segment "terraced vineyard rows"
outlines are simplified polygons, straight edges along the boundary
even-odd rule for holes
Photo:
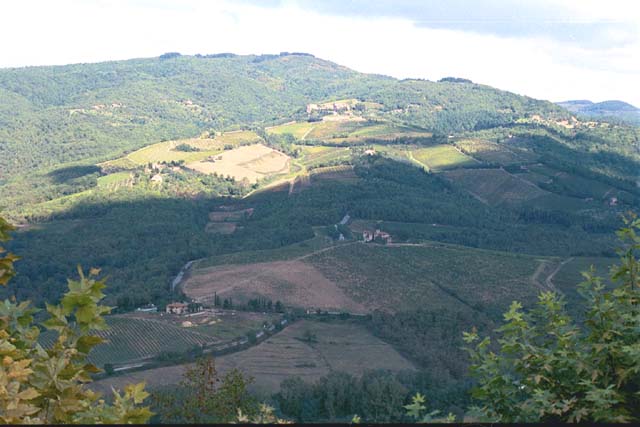
[[[208,345],[219,341],[214,337],[166,323],[157,321],[116,316],[108,316],[107,321],[110,328],[105,331],[96,331],[95,333],[107,341],[94,349],[89,358],[91,362],[101,367],[108,363],[123,363],[152,357],[164,352],[177,352],[182,353],[198,345]],[[53,342],[54,334],[47,331],[41,335],[41,343],[46,346]]]

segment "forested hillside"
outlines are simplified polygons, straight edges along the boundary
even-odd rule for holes
[[[308,102],[353,97],[379,102],[398,119],[444,132],[473,129],[510,123],[520,117],[533,114],[562,116],[567,114],[553,104],[522,97],[476,84],[408,80],[402,81],[382,76],[361,74],[336,64],[306,55],[287,54],[283,55],[239,56],[231,55],[176,56],[90,64],[0,70],[0,179],[6,180],[20,173],[80,160],[105,160],[109,156],[162,140],[196,136],[208,129],[222,130],[251,123],[273,123],[302,111]]]

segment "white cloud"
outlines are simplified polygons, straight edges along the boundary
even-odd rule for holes
[[[184,54],[225,52],[247,53],[276,53],[282,51],[306,51],[360,71],[392,75],[396,77],[419,77],[433,80],[450,75],[470,78],[475,81],[538,98],[557,100],[587,98],[597,101],[608,99],[622,99],[640,106],[640,91],[634,91],[640,71],[638,56],[640,40],[632,40],[623,48],[590,50],[544,37],[510,38],[448,30],[417,27],[407,18],[361,18],[325,15],[300,8],[293,1],[276,8],[263,8],[249,4],[192,0],[184,2],[139,0],[134,2],[116,1],[24,1],[2,2],[0,9],[0,67],[85,62],[153,56],[169,51],[178,51]],[[563,7],[574,8],[576,19],[590,19],[600,14],[611,21],[624,12],[626,22],[637,17],[637,8],[624,11],[625,2],[613,1],[610,8],[589,0],[562,2]],[[623,31],[610,37],[629,38],[629,32]]]

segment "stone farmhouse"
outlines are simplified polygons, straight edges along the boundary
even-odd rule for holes
[[[377,238],[381,239],[386,243],[392,243],[392,236],[388,233],[377,229],[373,232],[372,232],[368,230],[364,230],[362,234],[363,239],[365,242],[369,242],[373,241]]]
[[[188,304],[180,302],[175,302],[168,304],[166,307],[166,313],[173,314],[177,314],[179,315],[184,314],[188,312]]]

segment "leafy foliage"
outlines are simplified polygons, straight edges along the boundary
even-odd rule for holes
[[[67,292],[59,305],[47,304],[48,319],[41,325],[57,333],[57,339],[51,347],[45,349],[38,342],[39,328],[33,324],[36,311],[26,302],[17,303],[5,300],[0,306],[0,421],[10,424],[35,423],[145,423],[152,415],[147,407],[140,406],[148,395],[144,390],[144,383],[127,386],[123,394],[114,391],[113,404],[109,405],[85,385],[91,382],[90,374],[99,372],[98,368],[86,362],[86,358],[93,347],[102,342],[101,338],[90,333],[106,326],[102,315],[109,312],[110,308],[99,304],[103,297],[104,281],[96,278],[99,271],[92,269],[87,277],[79,267],[80,280],[69,280]],[[2,231],[1,240],[6,240],[8,227],[3,220],[0,224]]]
[[[236,421],[238,417],[243,418],[262,417],[267,420],[270,415],[268,408],[259,406],[256,400],[249,393],[247,388],[252,381],[235,368],[220,378],[213,357],[204,357],[197,360],[195,364],[187,369],[184,375],[184,379],[177,388],[158,391],[153,394],[154,407],[157,413],[156,421],[166,423],[227,423]]]
[[[611,280],[619,286],[609,292],[593,270],[583,274],[586,280],[580,284],[580,291],[586,300],[585,320],[580,326],[565,312],[563,298],[554,292],[545,292],[540,295],[537,308],[524,312],[520,303],[514,302],[504,317],[505,323],[499,330],[499,351],[494,354],[490,337],[480,340],[476,331],[465,334],[465,342],[476,345],[468,349],[473,363],[471,372],[479,381],[472,395],[482,403],[481,410],[488,419],[504,422],[561,421],[631,422],[640,420],[640,312],[638,305],[640,294],[640,263],[637,258],[640,247],[640,219],[632,215],[618,234],[624,245],[619,251],[620,264],[611,270]]]
[[[416,395],[412,397],[412,403],[404,406],[407,411],[407,415],[412,418],[421,423],[425,423],[434,422],[436,416],[441,412],[438,410],[434,410],[430,412],[426,412],[427,407],[425,405],[426,400],[424,396],[420,393],[416,393]],[[453,414],[449,413],[446,418],[446,422],[455,422],[455,417]]]
[[[366,371],[362,376],[358,378],[344,372],[334,371],[319,379],[315,384],[308,384],[298,377],[287,379],[281,383],[280,392],[274,397],[284,415],[292,418],[299,422],[309,422],[350,420],[354,414],[358,414],[362,420],[370,422],[389,422],[403,420],[405,415],[401,407],[409,391],[400,381],[398,376],[386,371]]]
[[[10,253],[6,253],[6,250],[0,246],[0,285],[6,286],[8,282],[15,274],[13,264],[18,258],[14,255]],[[10,224],[0,216],[0,242],[6,241],[10,239],[9,232],[15,229]]]

